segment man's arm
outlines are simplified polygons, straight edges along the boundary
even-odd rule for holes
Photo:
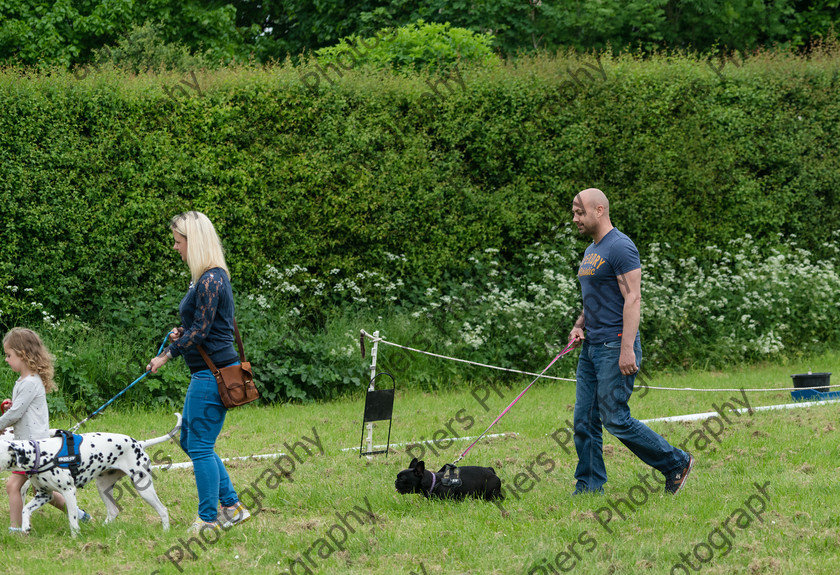
[[[584,329],[585,323],[584,312],[582,311],[579,317],[575,323],[569,335],[569,340],[574,342],[572,345],[573,349],[579,347],[582,343],[585,338]]]
[[[624,300],[622,338],[619,365],[620,370],[623,375],[632,375],[638,371],[633,346],[638,330],[640,319],[641,291],[641,267],[616,277]]]

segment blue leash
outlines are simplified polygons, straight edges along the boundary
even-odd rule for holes
[[[144,374],[139,377],[130,384],[111,399],[83,420],[78,423],[69,430],[73,434],[79,427],[99,413],[128,390],[140,381],[150,373],[148,369]],[[171,332],[168,332],[165,337],[156,355],[160,355],[162,352]]]

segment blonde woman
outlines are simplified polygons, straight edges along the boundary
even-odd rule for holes
[[[192,375],[185,399],[180,441],[182,447],[192,461],[198,494],[198,517],[189,529],[189,533],[199,533],[206,529],[217,531],[245,521],[250,517],[248,510],[240,503],[224,464],[215,452],[215,443],[224,423],[226,412],[219,395],[216,380],[197,349],[201,345],[217,368],[239,363],[239,357],[234,347],[234,299],[222,245],[212,223],[202,212],[190,211],[175,216],[170,223],[174,241],[173,249],[177,251],[190,270],[191,284],[179,307],[182,325],[173,329],[169,336],[173,343],[148,363],[147,370],[155,372],[171,358],[182,356]]]

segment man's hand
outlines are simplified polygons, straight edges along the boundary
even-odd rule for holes
[[[572,344],[572,349],[575,349],[581,346],[583,341],[585,338],[584,330],[578,327],[574,327],[571,331],[569,335],[569,340]]]
[[[635,374],[638,370],[634,351],[632,347],[628,349],[622,344],[619,360],[619,367],[622,375],[627,376]]]

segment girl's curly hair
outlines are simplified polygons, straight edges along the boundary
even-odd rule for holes
[[[46,392],[50,392],[56,389],[54,374],[53,357],[37,333],[30,329],[17,327],[9,331],[3,339],[3,345],[15,351],[25,363],[26,365],[40,376]]]

